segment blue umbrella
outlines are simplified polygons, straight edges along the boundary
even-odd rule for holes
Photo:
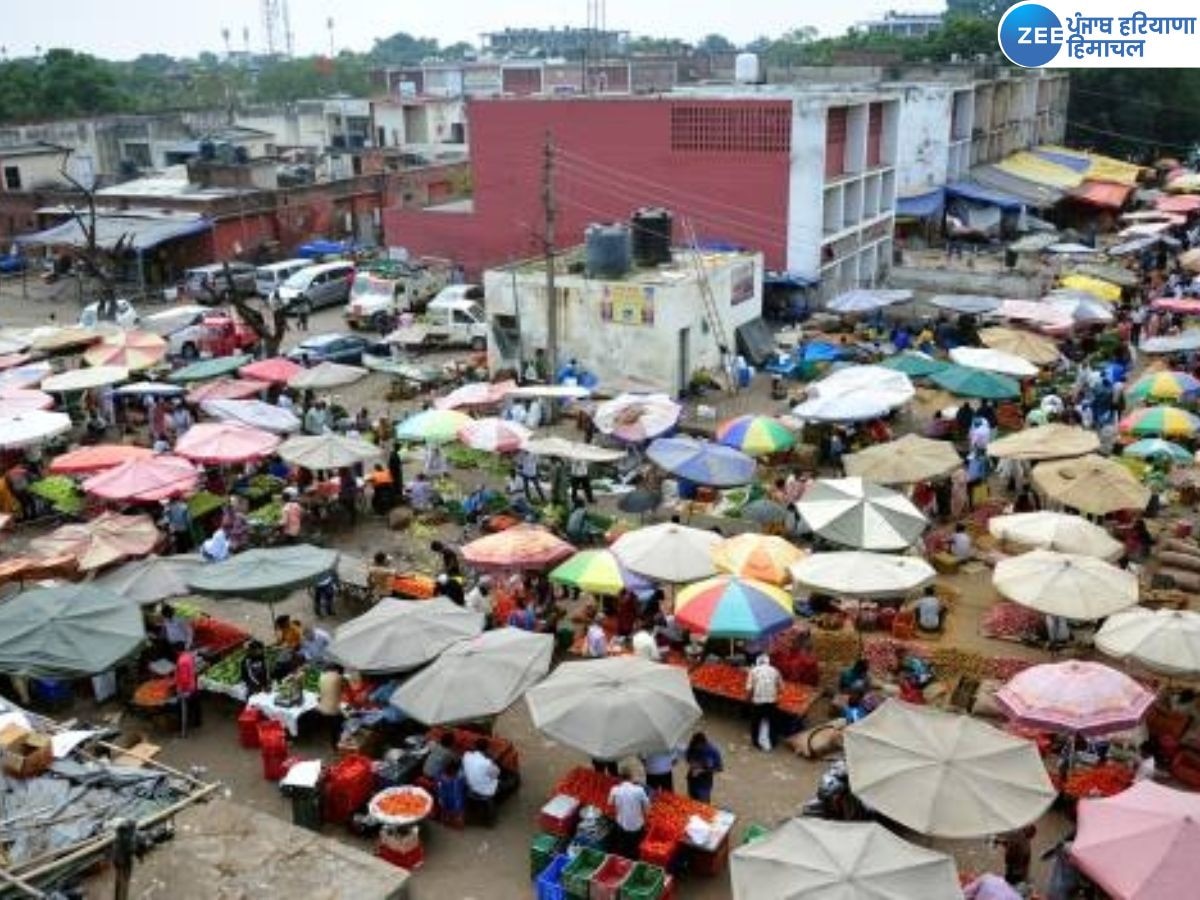
[[[647,454],[653,462],[668,473],[700,485],[719,487],[729,487],[747,484],[753,480],[756,467],[755,461],[745,454],[730,447],[686,437],[658,438],[650,444]]]

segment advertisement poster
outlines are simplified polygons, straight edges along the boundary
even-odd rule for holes
[[[601,303],[601,317],[603,321],[626,325],[654,325],[654,288],[636,285],[616,284],[605,286]]]

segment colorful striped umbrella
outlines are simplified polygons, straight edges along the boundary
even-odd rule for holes
[[[572,586],[586,592],[606,596],[613,596],[624,590],[642,591],[652,586],[650,581],[626,569],[610,550],[585,550],[579,552],[550,572],[549,577],[551,581]]]
[[[1020,396],[1020,386],[1016,380],[1007,376],[979,369],[974,369],[954,364],[949,364],[942,369],[931,374],[931,380],[939,386],[952,393],[961,396],[999,400],[1014,398]]]
[[[1185,396],[1200,393],[1200,380],[1185,372],[1173,371],[1158,371],[1148,373],[1140,378],[1126,389],[1126,396],[1133,401],[1144,403],[1150,401],[1177,401]]]
[[[753,480],[756,467],[754,460],[745,454],[730,447],[705,441],[699,441],[689,437],[660,438],[653,441],[646,452],[649,459],[666,472],[697,484],[718,487],[730,487],[747,484]]]
[[[167,342],[156,334],[136,330],[117,332],[105,335],[100,343],[89,348],[84,354],[84,361],[91,366],[119,366],[131,371],[139,371],[156,365],[164,359],[167,351]]]
[[[1092,735],[1103,735],[1132,729],[1138,725],[1154,700],[1154,694],[1125,674],[1100,663],[1071,660],[1066,662],[1031,666],[1013,677],[996,694],[996,701],[1009,717],[1019,724],[1038,729]]]
[[[1200,418],[1184,410],[1167,406],[1159,406],[1134,410],[1119,421],[1120,432],[1142,436],[1192,437],[1200,430]]]
[[[788,450],[795,444],[795,435],[775,418],[766,416],[744,415],[726,421],[717,428],[716,439],[719,443],[731,447],[751,456],[756,456],[776,453]]]
[[[783,584],[790,580],[790,566],[804,558],[805,552],[781,537],[746,532],[724,540],[713,549],[713,562],[719,570],[741,577],[776,584]]]
[[[693,584],[680,591],[675,600],[676,621],[684,629],[711,637],[735,639],[753,639],[787,629],[794,621],[792,598],[787,592],[767,583],[726,575],[722,575]]]
[[[464,413],[453,410],[430,409],[417,413],[401,422],[396,428],[396,439],[403,441],[420,441],[434,443],[446,443],[457,439],[459,431],[472,423],[472,418]]]
[[[1144,438],[1124,448],[1123,455],[1142,459],[1165,458],[1175,463],[1190,465],[1195,461],[1192,453],[1182,446],[1173,442],[1157,438]]]
[[[517,423],[494,417],[472,421],[458,430],[458,439],[465,445],[473,449],[499,453],[510,453],[519,449],[532,434],[529,429]]]
[[[560,539],[547,529],[532,525],[518,525],[506,530],[477,539],[462,547],[463,559],[473,567],[482,569],[519,570],[543,570],[571,556],[576,551],[572,545]]]

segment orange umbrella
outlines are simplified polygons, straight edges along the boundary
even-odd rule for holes
[[[726,539],[713,549],[713,562],[719,570],[744,578],[762,581],[772,584],[783,584],[790,580],[790,567],[805,557],[804,552],[783,538],[748,532]]]
[[[510,529],[475,540],[462,548],[463,558],[469,564],[478,568],[520,570],[542,570],[575,554],[575,548],[544,528],[532,525],[518,525]]]
[[[84,353],[84,361],[91,366],[117,366],[133,371],[147,369],[161,362],[166,355],[167,343],[162,337],[152,333],[134,330],[135,331],[122,331],[106,334],[102,340]]]
[[[144,556],[154,551],[163,536],[148,515],[125,515],[106,513],[88,522],[63,526],[47,535],[30,541],[29,549],[40,557],[74,556],[81,571],[95,570],[124,559]]]
[[[269,387],[268,382],[256,380],[232,379],[220,379],[197,386],[189,392],[186,398],[189,403],[198,404],[207,401],[225,399],[247,399],[257,395]]]
[[[52,460],[49,469],[52,474],[63,475],[88,474],[114,467],[130,460],[151,457],[152,449],[131,445],[98,444],[80,448],[61,455]]]
[[[241,367],[238,371],[244,378],[280,384],[287,384],[289,380],[304,371],[304,367],[284,357],[275,357],[253,362]]]

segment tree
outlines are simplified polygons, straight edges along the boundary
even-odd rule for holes
[[[474,58],[476,54],[475,48],[472,44],[460,41],[443,48],[440,53],[441,58],[448,60],[461,60]]]
[[[687,50],[690,45],[678,38],[664,38],[644,36],[639,36],[630,40],[627,45],[629,53],[633,55],[664,55],[681,54]]]
[[[398,32],[386,38],[377,39],[369,55],[373,62],[398,65],[416,63],[425,58],[438,55],[438,40],[430,38],[417,38],[405,32]]]
[[[101,321],[111,321],[116,319],[116,268],[128,245],[127,236],[121,236],[111,249],[99,245],[97,226],[97,214],[94,183],[82,181],[69,171],[70,158],[73,151],[69,150],[63,156],[60,163],[60,173],[82,198],[85,206],[82,211],[74,205],[70,207],[72,217],[80,229],[83,237],[83,246],[71,246],[68,252],[82,271],[83,275],[94,283],[97,303],[97,319]],[[84,296],[91,296],[86,290]]]
[[[735,49],[735,45],[722,34],[712,33],[705,36],[698,45],[698,49],[712,53],[721,52],[727,52]]]
[[[265,357],[273,357],[278,355],[283,339],[289,329],[286,311],[282,304],[269,301],[256,303],[236,290],[236,282],[227,261],[224,265],[226,291],[222,299],[232,305],[239,317],[255,334],[258,338]]]

